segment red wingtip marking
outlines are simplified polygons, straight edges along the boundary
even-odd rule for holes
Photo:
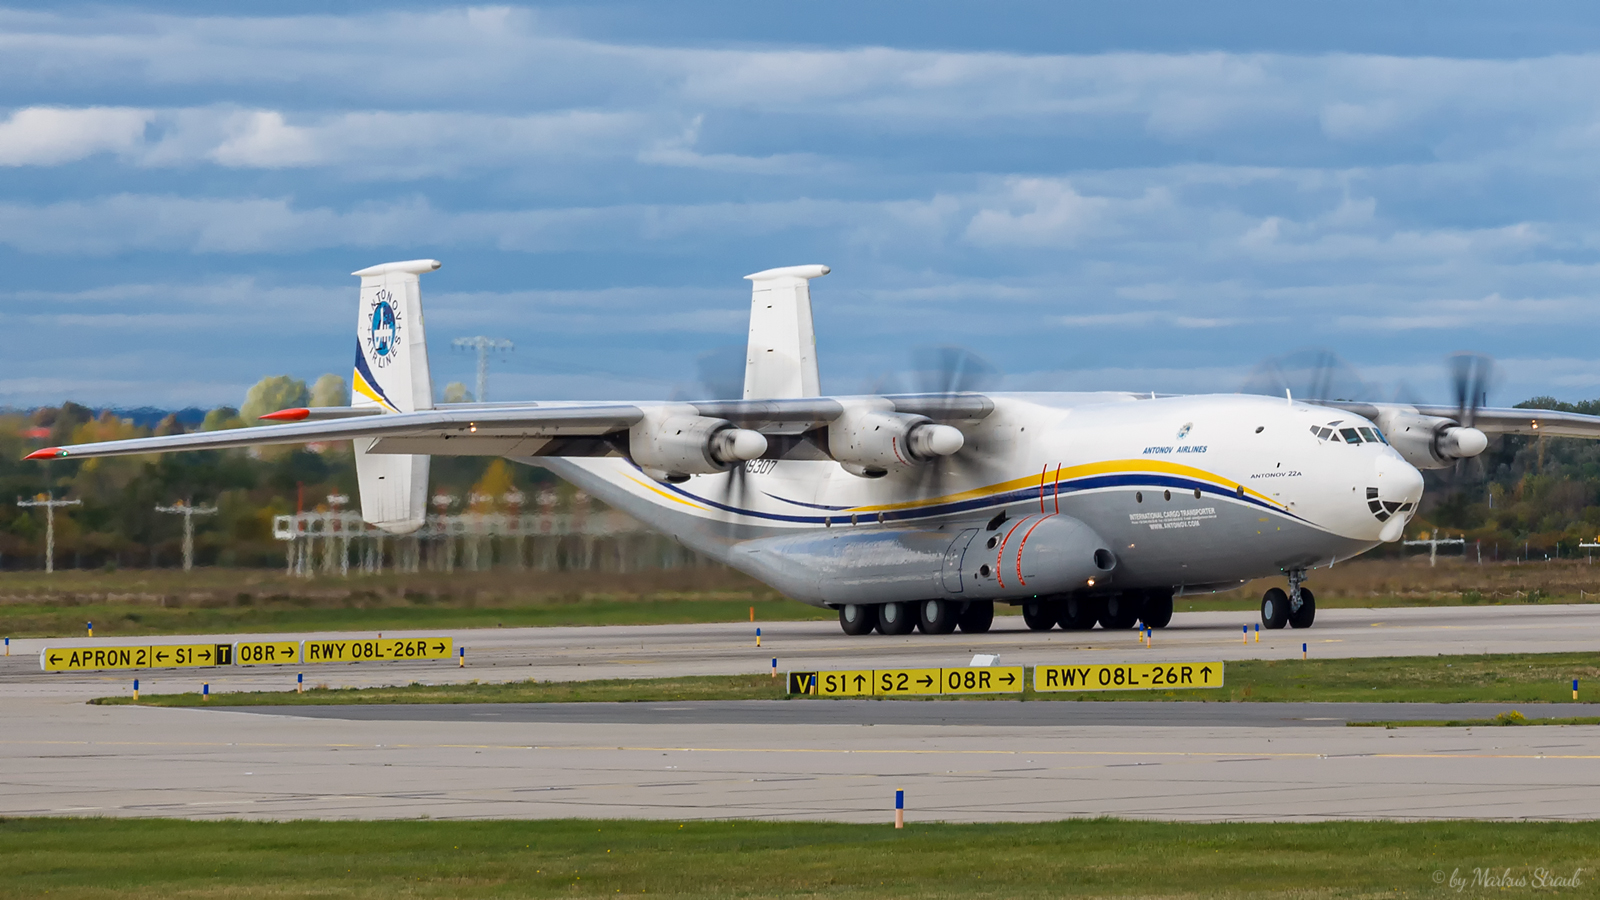
[[[26,460],[45,459],[52,459],[67,455],[65,451],[58,447],[48,447],[32,452],[25,457]]]
[[[306,408],[291,408],[269,413],[258,417],[263,420],[286,421],[298,421],[308,418],[310,410]]]

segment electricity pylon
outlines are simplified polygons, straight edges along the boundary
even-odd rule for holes
[[[185,572],[191,571],[193,566],[193,516],[198,515],[209,515],[214,514],[219,510],[215,507],[197,507],[185,501],[180,501],[171,507],[158,506],[154,510],[161,513],[180,514],[184,517],[183,558],[183,568]]]
[[[56,500],[50,493],[41,493],[33,500],[27,502],[18,497],[17,506],[22,507],[46,507],[47,527],[46,574],[53,573],[54,541],[54,535],[53,512],[55,508],[81,505],[81,500],[76,499],[68,500]]]
[[[478,356],[475,400],[480,403],[486,401],[488,366],[488,353],[497,350],[514,350],[514,345],[510,340],[483,336],[455,338],[452,345],[462,348],[475,350]]]

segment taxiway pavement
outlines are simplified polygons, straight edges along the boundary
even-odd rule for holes
[[[1577,651],[1600,648],[1600,604],[1321,610],[1313,629],[1285,630],[1240,633],[1257,618],[1246,612],[1182,612],[1145,647],[1133,631],[1029,632],[1018,616],[997,616],[994,631],[979,635],[845,636],[834,622],[776,622],[646,626],[571,627],[384,632],[387,637],[450,635],[466,652],[466,669],[453,660],[141,671],[142,689],[153,693],[193,691],[205,680],[213,692],[289,689],[300,671],[309,683],[337,687],[461,681],[577,680],[766,672],[775,658],[781,670],[962,666],[978,653],[999,655],[1003,665],[1299,658],[1303,650],[1317,658]],[[58,691],[80,697],[129,690],[133,673],[42,673],[37,652],[45,646],[228,642],[241,639],[237,634],[173,637],[12,640],[12,657],[0,659],[0,689]],[[252,636],[256,641],[338,637],[371,638],[376,632],[327,634],[279,634]],[[755,628],[762,630],[762,647],[755,647]]]
[[[906,790],[912,820],[1023,821],[1102,815],[1184,820],[1293,820],[1359,818],[1592,819],[1600,804],[1600,727],[1347,729],[1344,719],[1478,717],[1505,706],[1336,704],[804,701],[715,704],[671,703],[225,710],[90,706],[85,699],[128,690],[133,673],[43,674],[37,668],[37,648],[85,641],[13,641],[13,657],[0,663],[0,814],[293,818],[449,818],[599,816],[679,819],[737,817],[887,822],[894,790]],[[763,648],[756,649],[752,624],[486,630],[451,633],[468,651],[468,668],[441,662],[139,672],[144,691],[187,690],[209,680],[221,706],[228,690],[288,690],[298,670],[312,683],[356,685],[463,680],[575,679],[766,671],[775,656],[783,669],[962,665],[975,653],[998,653],[1005,664],[1299,657],[1302,640],[1315,657],[1600,650],[1600,605],[1324,610],[1313,630],[1264,633],[1260,644],[1239,640],[1244,613],[1183,613],[1145,649],[1130,632],[1027,633],[1013,616],[988,635],[848,638],[832,623],[763,623]],[[1532,715],[1572,714],[1562,705],[1523,709]],[[101,644],[169,642],[101,638]]]

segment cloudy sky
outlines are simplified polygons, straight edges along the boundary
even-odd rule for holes
[[[255,4],[257,17],[217,17],[211,4],[9,6],[0,19],[0,404],[234,405],[259,376],[349,370],[358,267],[431,255],[445,266],[423,280],[436,382],[471,380],[472,358],[448,345],[466,334],[511,338],[517,350],[495,361],[491,399],[663,397],[696,390],[697,359],[743,343],[750,271],[817,261],[834,272],[812,284],[825,391],[862,391],[908,365],[910,347],[957,343],[988,357],[1014,389],[1235,390],[1262,359],[1313,346],[1338,352],[1383,392],[1445,400],[1444,356],[1465,348],[1496,356],[1501,375],[1490,402],[1600,396],[1600,13],[1585,4],[1348,3],[1316,13],[1282,3],[817,3],[704,2],[461,7],[350,3]]]

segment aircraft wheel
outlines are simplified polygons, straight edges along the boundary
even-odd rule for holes
[[[986,633],[991,629],[994,613],[994,605],[992,601],[973,601],[966,604],[965,608],[958,617],[958,622],[960,629],[963,633]]]
[[[1031,600],[1022,604],[1024,621],[1029,629],[1035,631],[1047,631],[1055,627],[1057,615],[1054,606],[1039,600]]]
[[[853,636],[858,636],[870,633],[877,623],[877,607],[872,605],[847,604],[839,608],[839,619],[841,627],[845,634]]]
[[[1058,608],[1058,623],[1063,630],[1091,630],[1100,616],[1101,603],[1094,598],[1070,596]]]
[[[919,602],[916,606],[918,615],[917,627],[925,634],[950,634],[956,629],[960,609],[956,604],[943,600],[932,599]]]
[[[1289,601],[1286,592],[1278,588],[1271,588],[1264,593],[1261,606],[1261,617],[1262,627],[1268,629],[1283,629],[1287,623]]]
[[[1302,603],[1298,610],[1288,613],[1288,620],[1291,627],[1298,629],[1311,627],[1315,617],[1315,598],[1311,591],[1303,587],[1300,592]],[[1287,610],[1287,602],[1284,606]]]
[[[1132,628],[1139,619],[1142,606],[1141,597],[1131,593],[1120,593],[1106,599],[1104,610],[1098,619],[1102,627],[1108,630],[1124,630]]]
[[[916,627],[915,612],[912,604],[897,602],[883,603],[878,609],[877,628],[881,635],[907,635]]]
[[[1166,627],[1170,623],[1173,613],[1173,595],[1165,590],[1146,595],[1141,617],[1147,626],[1158,629]]]

